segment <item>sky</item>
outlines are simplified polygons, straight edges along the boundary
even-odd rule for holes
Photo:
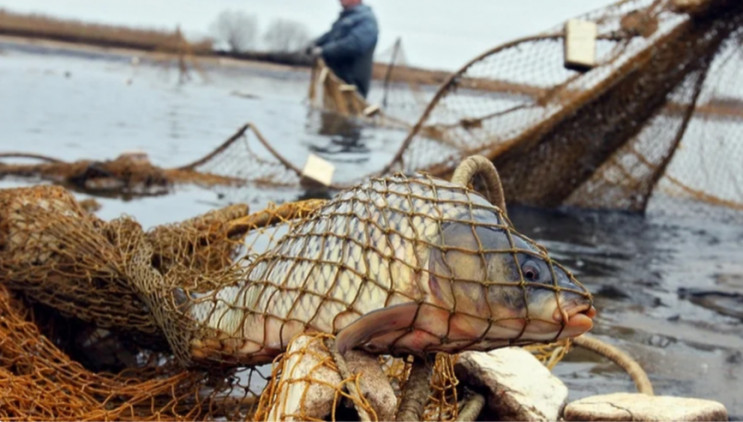
[[[380,37],[376,52],[387,50],[400,36],[409,64],[416,66],[454,70],[476,55],[496,45],[515,38],[540,32],[561,24],[567,19],[611,3],[606,0],[366,0],[376,13],[380,26]],[[256,16],[261,30],[278,17],[304,23],[313,35],[319,35],[329,28],[340,10],[338,0],[0,0],[0,8],[16,12],[37,13],[92,22],[173,30],[178,24],[190,37],[207,36],[210,25],[222,10],[239,10]]]

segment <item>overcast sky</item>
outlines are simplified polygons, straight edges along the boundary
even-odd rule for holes
[[[484,50],[511,39],[549,29],[570,18],[613,2],[606,0],[365,0],[376,12],[380,25],[380,37],[377,52],[388,49],[397,37],[401,37],[408,60],[413,65],[453,70]],[[180,24],[190,36],[207,35],[209,26],[220,12],[227,9],[240,10],[257,17],[260,26],[264,29],[272,20],[280,17],[305,23],[314,35],[318,35],[328,28],[340,10],[338,0],[0,0],[0,7],[13,11],[43,13],[49,15],[95,22],[156,28],[171,29]]]

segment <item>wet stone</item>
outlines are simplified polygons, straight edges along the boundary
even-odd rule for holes
[[[456,375],[464,385],[487,390],[486,396],[487,406],[493,417],[503,421],[514,420],[530,421],[557,420],[566,401],[568,393],[567,387],[528,351],[515,347],[499,349],[488,352],[465,352],[460,355],[455,367]]]
[[[661,348],[665,348],[672,343],[672,339],[668,337],[662,335],[656,334],[654,334],[649,337],[648,342],[651,346],[653,346]]]
[[[716,401],[692,398],[665,396],[651,396],[638,393],[615,393],[588,397],[569,403],[565,409],[563,419],[570,421],[597,420],[614,421],[632,421],[636,420],[653,421],[719,421],[728,419],[727,411],[724,405]]]

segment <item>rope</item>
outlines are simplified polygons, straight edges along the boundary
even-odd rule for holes
[[[35,159],[52,163],[63,163],[64,161],[56,158],[44,155],[38,154],[28,153],[9,152],[5,153],[0,153],[0,158],[24,158]]]
[[[574,344],[583,348],[594,352],[611,360],[624,369],[629,374],[636,386],[637,390],[641,393],[649,395],[654,395],[653,387],[646,373],[642,368],[631,356],[619,349],[592,336],[583,335],[573,339]]]
[[[451,178],[451,182],[460,184],[466,186],[474,185],[477,190],[477,186],[484,185],[483,195],[506,214],[506,207],[504,195],[500,177],[493,163],[485,157],[480,155],[474,155],[467,158],[458,165]]]

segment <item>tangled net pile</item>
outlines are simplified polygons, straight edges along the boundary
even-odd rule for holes
[[[158,248],[158,268],[168,278],[177,274],[209,278],[227,253],[226,221],[246,213],[246,206],[233,206],[178,225],[162,227],[146,234],[137,223],[126,217],[106,223],[83,211],[63,188],[42,186],[33,188],[5,190],[0,195],[3,213],[0,219],[0,261],[2,309],[2,335],[0,341],[3,394],[0,407],[1,419],[189,419],[209,417],[244,418],[265,380],[258,370],[233,369],[216,372],[184,369],[174,358],[158,326],[130,284],[134,252],[145,245]]]
[[[219,159],[224,157],[223,151],[237,141],[252,136],[257,139],[250,144],[266,145],[267,151],[273,151],[258,130],[250,124],[246,124],[212,152],[193,162],[176,168],[162,168],[152,164],[144,152],[124,153],[112,160],[100,161],[84,159],[72,162],[67,162],[45,155],[9,152],[0,154],[0,159],[11,161],[6,163],[0,162],[0,177],[25,177],[51,181],[73,190],[96,194],[128,197],[167,194],[174,185],[190,183],[205,187],[224,186],[241,187],[249,180],[259,184],[263,176],[272,181],[271,163],[267,166],[261,166],[262,160],[250,151],[247,143],[241,144],[246,147],[237,151],[238,155],[253,161],[252,172],[238,171],[246,166],[228,165]],[[234,173],[230,176],[219,175],[200,168],[197,172],[196,168],[207,162],[219,166],[224,173]],[[288,179],[287,184],[297,183],[294,179]],[[281,179],[273,179],[273,183],[281,183]],[[282,166],[282,173],[287,169]]]
[[[105,222],[84,211],[69,193],[60,187],[43,186],[0,190],[0,415],[3,420],[26,419],[266,419],[280,414],[282,391],[299,388],[302,398],[316,384],[311,377],[299,382],[286,376],[292,360],[313,353],[312,344],[327,348],[328,334],[316,333],[309,343],[279,357],[272,371],[267,365],[281,349],[262,354],[244,346],[256,339],[238,329],[249,317],[239,317],[238,326],[227,324],[230,312],[244,312],[234,289],[255,286],[271,287],[270,278],[245,284],[254,270],[282,253],[282,246],[303,239],[300,227],[315,227],[328,214],[336,223],[344,218],[343,206],[357,202],[364,188],[352,190],[332,201],[314,200],[284,204],[249,214],[246,205],[234,205],[179,223],[144,231],[132,218],[124,217]],[[452,419],[457,416],[458,400],[451,355],[439,354],[427,379],[431,390],[423,416],[427,419]],[[415,184],[435,183],[442,197],[441,210],[447,210],[444,192],[448,189],[471,199],[465,207],[471,214],[488,208],[501,218],[498,227],[521,239],[499,210],[461,186],[428,179],[400,179],[398,183],[412,190],[407,193],[396,192],[392,178],[373,182],[393,184],[381,191],[392,204],[415,199]],[[327,387],[354,403],[361,418],[377,419],[374,408],[354,387],[364,380],[357,374],[350,373]],[[398,396],[416,366],[406,359],[381,357],[382,366]],[[303,255],[283,257],[293,268],[292,274],[299,274],[304,261],[348,270],[347,263],[318,260],[303,247]],[[533,253],[546,259],[553,271],[559,271],[542,249],[524,238],[527,246],[510,245],[508,253]],[[541,345],[534,352],[552,361],[567,346],[564,341],[546,350]],[[285,279],[273,303],[284,303],[293,296]],[[345,371],[335,359],[321,359],[316,366]],[[394,272],[404,271],[395,258],[380,256]],[[317,236],[331,242],[340,234],[318,230]],[[537,310],[523,303],[527,318],[538,318]],[[539,287],[560,294],[568,289],[547,284]],[[291,339],[279,331],[282,351]],[[405,294],[403,284],[386,294]],[[268,330],[262,346],[271,348]],[[305,322],[299,331],[308,330],[313,322]],[[212,309],[205,314],[198,313],[199,306]],[[358,306],[350,297],[345,307]],[[349,241],[360,233],[347,233]],[[511,342],[521,342],[519,333]],[[312,415],[294,415],[305,420]],[[589,295],[581,289],[576,294]]]

